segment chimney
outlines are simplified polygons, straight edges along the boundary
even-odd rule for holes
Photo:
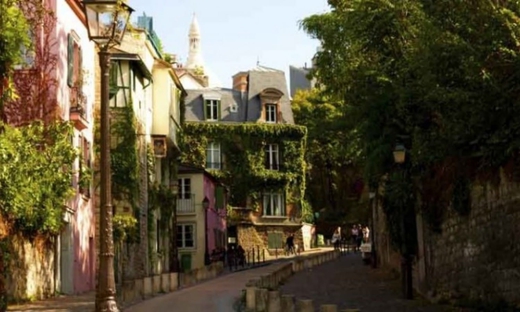
[[[247,92],[248,82],[248,72],[239,72],[232,77],[233,81],[233,89],[242,92]]]
[[[202,77],[202,86],[204,87],[208,87],[209,85],[209,77],[205,75],[205,76]]]

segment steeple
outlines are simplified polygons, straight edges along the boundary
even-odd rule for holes
[[[199,26],[196,16],[194,12],[193,16],[189,31],[189,52],[187,62],[185,67],[189,69],[202,68],[204,67],[204,63],[202,57],[200,46],[200,40],[201,38]]]

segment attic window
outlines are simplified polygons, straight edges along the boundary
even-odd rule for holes
[[[236,113],[238,111],[238,107],[237,104],[232,104],[230,107],[230,112],[232,112]]]

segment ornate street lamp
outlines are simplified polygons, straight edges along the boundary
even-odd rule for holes
[[[98,46],[101,71],[101,83],[100,126],[101,137],[100,170],[101,179],[100,194],[100,263],[97,278],[98,282],[96,292],[96,311],[116,312],[118,309],[115,297],[116,292],[114,272],[114,249],[112,215],[110,145],[109,90],[110,48],[121,43],[128,22],[133,9],[121,1],[115,0],[98,1],[94,0],[86,0],[82,2],[87,21],[89,37]]]
[[[203,202],[202,200],[202,205],[204,212],[205,232],[205,246],[204,259],[204,263],[206,266],[211,264],[209,253],[208,244],[208,219],[209,199],[205,196]]]
[[[405,212],[404,207],[402,207],[401,220],[401,245],[402,243],[401,250],[402,257],[401,264],[402,284],[403,290],[403,297],[406,299],[413,299],[412,272],[412,260],[406,243]],[[397,144],[394,149],[393,153],[395,164],[401,165],[405,162],[406,156],[406,148],[401,144]]]
[[[405,159],[406,150],[403,144],[397,144],[394,149],[393,154],[395,163],[400,164],[404,163]]]

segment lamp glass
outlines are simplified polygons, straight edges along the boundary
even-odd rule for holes
[[[89,38],[102,46],[110,44],[111,42],[119,44],[122,40],[130,15],[133,10],[127,5],[116,0],[106,0],[102,1],[94,0],[85,0],[83,3],[88,25]]]
[[[406,150],[403,144],[397,144],[393,152],[394,159],[395,163],[401,164],[404,163],[405,159]]]
[[[375,192],[369,192],[369,199],[371,199],[375,198],[375,194],[376,196]]]
[[[202,205],[204,209],[208,209],[209,207],[209,199],[206,197],[205,197],[202,203]]]

